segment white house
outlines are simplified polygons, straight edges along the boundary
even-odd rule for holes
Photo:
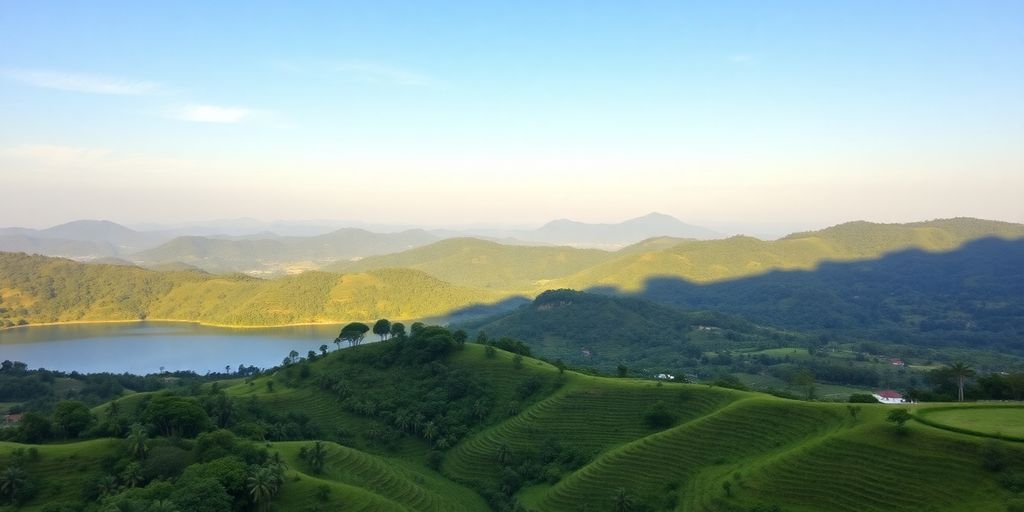
[[[882,390],[874,393],[872,396],[881,403],[886,404],[900,404],[905,402],[902,394],[893,390]]]
[[[654,377],[659,380],[675,380],[675,376],[671,374],[661,373]]]

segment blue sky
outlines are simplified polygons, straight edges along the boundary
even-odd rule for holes
[[[399,223],[454,224],[472,223],[529,224],[559,217],[607,222],[656,210],[706,224],[814,226],[856,219],[899,221],[966,215],[1024,222],[1019,193],[1024,184],[1024,2],[907,1],[808,2],[306,2],[1,2],[0,25],[0,173],[11,196],[0,204],[0,224],[39,226],[79,218],[106,218],[122,222],[166,222],[248,216],[266,219],[334,218]]]

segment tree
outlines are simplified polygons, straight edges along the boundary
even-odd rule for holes
[[[388,319],[378,319],[375,323],[372,329],[373,333],[379,336],[380,341],[384,341],[390,333],[391,323]]]
[[[498,464],[502,466],[506,466],[510,465],[513,459],[513,455],[510,447],[506,444],[500,445],[496,454],[496,460]]]
[[[558,369],[559,373],[559,374],[563,374],[566,368],[566,366],[564,362],[560,359],[556,359],[554,363],[554,366]]]
[[[343,341],[340,335],[334,339],[333,342],[336,346],[336,350],[340,350],[340,345],[342,342]]]
[[[119,488],[117,480],[113,475],[104,475],[95,480],[95,487],[96,495],[100,498],[111,496],[117,493]]]
[[[635,501],[633,497],[627,493],[627,491],[623,488],[617,489],[613,504],[613,509],[616,512],[630,512],[633,510]]]
[[[343,327],[339,335],[339,338],[348,342],[350,346],[357,346],[361,343],[365,335],[371,328],[365,324],[358,322],[352,322]]]
[[[320,474],[323,470],[326,458],[326,449],[321,441],[316,441],[307,453],[308,460],[313,469],[314,473]]]
[[[623,364],[619,364],[617,367],[617,376],[620,377],[626,377],[628,373],[628,368],[627,366]]]
[[[131,427],[126,437],[128,450],[131,455],[138,460],[144,459],[148,450],[148,433],[144,427],[139,423],[135,423]]]
[[[861,406],[847,405],[847,409],[850,416],[855,422],[857,421],[859,414],[861,410]]]
[[[250,473],[246,481],[246,486],[250,497],[252,501],[256,506],[258,511],[268,510],[270,506],[270,502],[272,498],[278,491],[278,481],[271,468],[264,466],[256,466]]]
[[[9,502],[14,503],[18,500],[19,494],[28,484],[28,478],[26,472],[18,466],[10,465],[2,472],[0,472],[0,492]]]
[[[40,443],[46,440],[51,436],[52,430],[52,426],[50,421],[47,417],[35,412],[27,412],[23,417],[19,425],[21,436],[24,441],[28,443]]]
[[[452,333],[453,339],[457,345],[457,346],[462,347],[468,339],[468,334],[463,330],[459,329]]]
[[[95,419],[87,406],[83,402],[66,400],[58,403],[54,413],[54,421],[61,430],[66,438],[71,438],[76,437],[92,425]]]
[[[290,362],[292,363],[296,362],[296,361],[299,356],[299,352],[293,349],[289,352],[289,356],[288,357]]]
[[[426,326],[423,322],[414,322],[410,327],[410,334],[414,337],[418,336],[421,332]]]
[[[121,475],[122,482],[129,488],[133,488],[140,484],[143,480],[142,473],[142,467],[140,463],[136,462],[131,462],[126,466]]]
[[[157,395],[150,400],[142,414],[142,418],[156,427],[157,431],[164,435],[172,437],[177,436],[192,437],[209,428],[210,422],[208,414],[195,398],[169,395]]]
[[[405,325],[400,322],[396,322],[391,325],[390,332],[390,336],[402,339],[406,336],[406,332]]]
[[[174,490],[170,496],[171,500],[183,510],[191,512],[231,512],[233,500],[223,485],[215,479],[193,478],[182,478],[177,480],[174,485]]]
[[[810,369],[802,368],[791,373],[789,377],[790,384],[799,387],[804,393],[805,399],[810,400],[814,398],[815,386],[815,375]]]
[[[319,348],[320,351],[322,355],[326,356],[327,353],[329,348],[328,345],[324,344],[322,344]]]
[[[964,387],[966,379],[975,375],[974,369],[962,362],[956,362],[948,368],[949,372],[957,379],[958,393],[958,402],[964,402]]]
[[[430,421],[425,424],[423,434],[425,439],[429,441],[433,441],[439,434],[439,430],[437,426],[433,421]]]
[[[887,417],[887,421],[894,423],[899,433],[905,433],[905,423],[911,419],[912,419],[912,416],[906,409],[900,408],[899,409],[895,409],[890,412]]]

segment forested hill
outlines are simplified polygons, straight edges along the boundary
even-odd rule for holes
[[[609,286],[628,291],[639,291],[652,276],[673,277],[692,282],[707,283],[758,275],[774,270],[810,270],[825,262],[875,259],[889,253],[911,248],[934,252],[951,251],[970,241],[988,237],[1011,239],[1024,238],[1024,225],[976,219],[960,218],[909,224],[880,224],[864,222],[851,222],[819,231],[795,234],[776,241],[763,241],[752,237],[738,236],[722,240],[700,241],[687,241],[659,250],[629,254],[619,258],[614,258],[570,276],[547,283],[549,288],[585,289],[596,286]]]
[[[993,238],[972,242],[955,251],[936,253],[914,250],[901,251],[875,260],[824,264],[812,271],[780,271],[744,279],[701,285],[672,278],[650,279],[639,295],[662,303],[688,308],[709,309],[741,315],[752,320],[782,327],[890,342],[992,348],[1024,353],[1024,240],[1006,240]]]
[[[0,252],[0,324],[7,326],[29,323],[105,320],[160,319],[197,321],[206,323],[238,326],[275,325],[312,322],[333,323],[358,319],[384,317],[406,319],[440,315],[468,304],[493,302],[498,299],[494,293],[451,285],[419,271],[406,269],[388,269],[362,273],[342,274],[310,272],[274,280],[263,280],[241,275],[217,276],[195,271],[177,271],[161,272],[117,265],[87,265],[63,259]]]
[[[699,358],[704,350],[720,349],[724,346],[734,347],[744,340],[750,342],[772,340],[781,341],[783,333],[756,326],[738,317],[711,312],[683,311],[638,298],[601,295],[570,290],[553,290],[542,293],[530,304],[524,305],[512,312],[462,325],[469,331],[481,330],[492,337],[508,337],[525,340],[536,354],[551,359],[560,359],[569,364],[611,371],[618,365],[676,368],[685,366],[684,360]]]
[[[615,253],[600,250],[562,247],[505,245],[473,238],[457,238],[445,240],[426,246],[395,254],[370,257],[355,262],[338,264],[327,268],[336,271],[363,271],[384,268],[411,268],[421,270],[440,279],[465,286],[520,292],[534,290],[541,291],[549,280],[567,276],[613,258]]]
[[[353,262],[338,263],[324,268],[333,271],[364,271],[386,268],[410,268],[420,270],[440,279],[460,285],[534,296],[545,290],[558,288],[587,289],[597,286],[607,286],[626,291],[639,291],[649,278],[660,276],[674,277],[693,282],[706,283],[759,275],[775,270],[812,269],[825,262],[875,259],[892,252],[913,248],[937,252],[953,250],[972,240],[988,237],[1012,239],[1024,237],[1024,225],[1001,222],[961,218],[906,224],[847,223],[819,231],[795,234],[776,241],[766,241],[744,236],[702,241],[667,237],[651,238],[614,252],[567,247],[506,245],[470,238],[449,239],[394,254],[369,257]]]

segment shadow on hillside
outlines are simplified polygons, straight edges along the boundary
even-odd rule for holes
[[[529,298],[522,296],[513,296],[492,304],[474,304],[460,308],[446,314],[426,319],[425,322],[436,324],[464,324],[482,319],[505,314],[515,310],[524,305],[532,302]]]
[[[786,328],[868,334],[881,340],[900,342],[918,342],[928,339],[936,343],[969,346],[980,344],[1024,351],[1024,240],[987,238],[968,243],[956,250],[942,253],[908,250],[888,254],[878,259],[843,262],[825,262],[814,270],[778,271],[728,281],[700,284],[673,277],[655,277],[648,279],[640,292],[629,294],[607,287],[593,287],[588,292],[633,296],[686,309],[712,310],[741,315],[754,321]]]

